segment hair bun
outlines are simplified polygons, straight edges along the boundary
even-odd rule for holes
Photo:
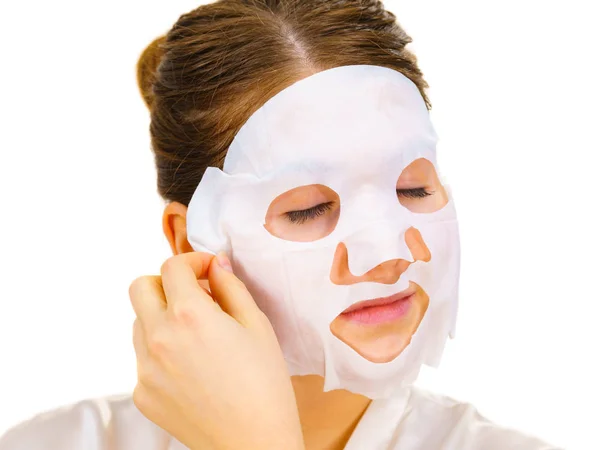
[[[156,79],[156,71],[164,53],[163,45],[166,40],[166,36],[163,35],[153,40],[145,49],[140,56],[137,63],[137,81],[139,90],[146,105],[151,110],[154,102],[153,86]]]

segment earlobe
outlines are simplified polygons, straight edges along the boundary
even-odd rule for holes
[[[163,231],[174,255],[191,252],[194,251],[188,241],[186,223],[187,207],[179,202],[170,202],[165,208],[163,213],[162,222]]]

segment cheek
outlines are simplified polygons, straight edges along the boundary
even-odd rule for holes
[[[444,187],[438,182],[438,189],[436,190],[439,194],[437,199],[438,203],[436,211],[440,209],[448,203],[448,196],[446,191]]]

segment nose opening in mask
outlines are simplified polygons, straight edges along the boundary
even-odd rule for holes
[[[360,276],[382,263],[386,261],[401,259],[410,262],[414,262],[413,256],[405,240],[405,232],[411,227],[406,225],[400,226],[397,224],[386,222],[381,222],[362,229],[350,235],[341,241],[346,246],[348,255],[348,267],[351,273],[355,276]]]

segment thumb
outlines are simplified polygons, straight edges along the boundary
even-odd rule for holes
[[[256,323],[259,317],[263,314],[258,307],[243,282],[236,277],[233,273],[230,261],[224,252],[219,252],[211,262],[208,273],[208,278],[211,294],[220,306],[222,310],[231,316],[242,325],[247,327]]]

